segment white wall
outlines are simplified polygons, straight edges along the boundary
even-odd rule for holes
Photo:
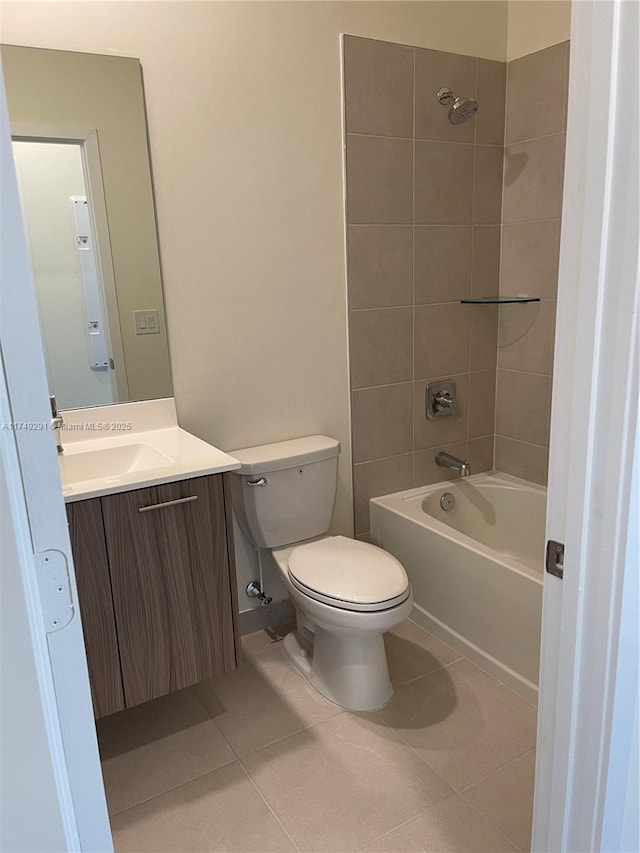
[[[13,142],[13,148],[33,272],[37,290],[41,325],[46,354],[50,393],[56,395],[59,409],[102,405],[114,402],[109,371],[94,371],[90,368],[85,314],[83,304],[83,286],[69,207],[69,198],[73,195],[86,196],[81,150],[79,145],[39,142]]]
[[[340,37],[345,32],[504,60],[506,49],[506,2],[370,2],[30,3],[3,3],[3,42],[52,48],[131,55],[141,59],[144,72],[175,393],[180,420],[184,426],[226,450],[321,431],[337,437],[343,446],[334,530],[350,533],[352,524],[343,215]]]
[[[571,11],[571,0],[508,0],[508,33],[507,60],[509,61],[570,39]]]

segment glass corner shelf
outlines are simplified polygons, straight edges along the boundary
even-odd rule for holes
[[[490,296],[486,297],[472,297],[460,299],[462,304],[499,304],[522,303],[529,303],[540,302],[540,297],[528,296]]]

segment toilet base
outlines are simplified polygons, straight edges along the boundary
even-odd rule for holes
[[[384,706],[392,697],[393,689],[389,676],[387,661],[382,633],[358,634],[331,634],[316,624],[312,643],[307,642],[296,632],[289,633],[284,640],[284,648],[286,656],[317,691],[332,702],[345,709],[355,711],[374,711]]]

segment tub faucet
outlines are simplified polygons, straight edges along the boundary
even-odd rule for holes
[[[467,477],[471,475],[471,470],[469,462],[442,451],[436,455],[435,460],[437,465],[457,471],[461,477]]]

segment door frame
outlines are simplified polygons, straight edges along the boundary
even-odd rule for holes
[[[565,544],[564,579],[545,573],[533,841],[533,851],[622,849],[610,843],[616,832],[614,790],[626,792],[633,767],[633,692],[638,670],[638,594],[622,597],[639,573],[639,554],[630,546],[637,521],[633,516],[633,495],[638,491],[638,428],[639,154],[638,112],[639,38],[638,3],[612,2],[573,2],[568,124],[555,352],[546,538]]]
[[[117,290],[112,258],[107,211],[104,191],[98,134],[97,129],[72,126],[54,126],[13,122],[11,126],[12,141],[31,142],[47,142],[76,145],[80,147],[86,190],[89,202],[89,212],[94,235],[102,295],[109,342],[109,354],[113,360],[114,366],[109,372],[115,402],[129,400],[129,391],[120,323]]]

